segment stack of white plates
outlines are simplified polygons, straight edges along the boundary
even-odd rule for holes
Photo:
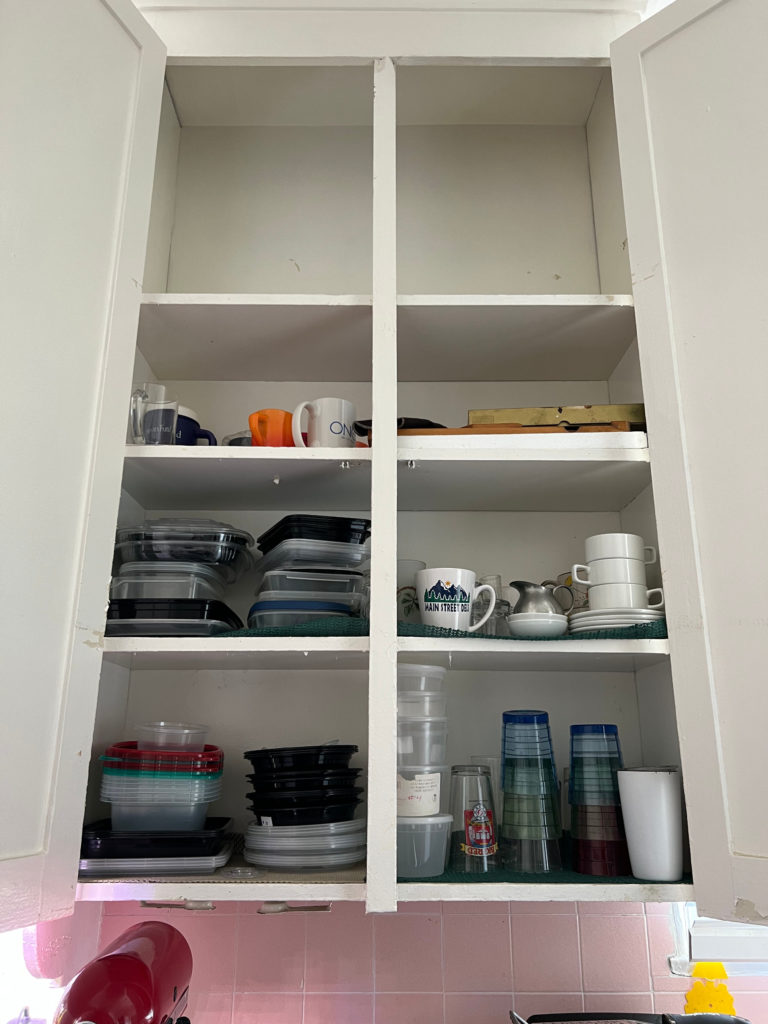
[[[289,870],[327,870],[351,866],[365,859],[366,849],[366,822],[363,818],[351,821],[302,826],[262,826],[255,824],[249,826],[245,836],[244,858],[249,863],[260,867]]]
[[[646,624],[655,622],[664,617],[664,611],[660,609],[619,607],[621,608],[598,609],[578,612],[570,614],[569,631],[573,636],[598,630],[627,628],[636,625]]]

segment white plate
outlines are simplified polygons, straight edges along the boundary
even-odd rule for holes
[[[663,617],[665,613],[663,609],[641,608],[630,608],[622,607],[618,608],[594,609],[571,613],[571,621],[589,618],[606,616],[615,617],[624,617],[628,615],[650,618],[658,618]]]
[[[546,622],[550,621],[559,622],[568,617],[564,613],[562,614],[543,612],[532,612],[530,613],[514,613],[511,617],[514,621],[527,623],[534,622]]]
[[[600,630],[615,629],[622,629],[631,628],[634,626],[646,625],[649,623],[633,623],[625,622],[609,622],[598,624],[592,626],[572,627],[570,631],[571,636]]]

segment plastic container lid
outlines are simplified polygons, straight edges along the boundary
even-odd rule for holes
[[[261,867],[274,868],[291,868],[295,870],[315,870],[330,869],[353,865],[365,859],[365,846],[358,850],[313,854],[309,852],[297,854],[278,854],[274,852],[255,851],[246,849],[243,854],[245,861]]]
[[[128,858],[100,858],[80,859],[79,870],[81,874],[92,876],[110,875],[179,874],[191,874],[210,873],[227,864],[233,852],[233,843],[227,843],[216,855],[206,856],[196,856]]]
[[[149,540],[153,541],[178,539],[186,541],[193,540],[204,542],[240,544],[250,548],[254,543],[254,537],[246,531],[240,530],[228,523],[204,518],[197,519],[176,517],[164,517],[153,520],[148,520],[137,526],[118,529],[116,533],[117,543],[138,540]]]
[[[347,615],[349,611],[349,605],[345,603],[313,600],[264,600],[255,602],[251,607],[248,614],[249,618],[256,613],[272,611],[271,612],[317,611],[330,612],[334,614]]]
[[[398,816],[396,820],[398,831],[424,832],[429,831],[443,831],[453,823],[453,815],[449,814],[439,814],[437,815],[418,817],[404,817]]]
[[[256,562],[256,571],[260,576],[271,570],[283,568],[288,569],[303,566],[317,568],[335,567],[347,569],[356,568],[370,559],[370,539],[363,544],[294,538],[283,540]]]
[[[126,562],[120,566],[116,579],[133,579],[137,577],[153,579],[162,578],[169,576],[194,576],[221,587],[224,583],[222,575],[213,564],[180,561],[162,562],[141,561],[143,562]]]
[[[367,824],[365,817],[342,822],[329,822],[320,824],[300,826],[271,826],[254,823],[249,823],[246,834],[246,843],[253,832],[260,837],[268,835],[278,836],[284,839],[347,834],[365,831]]]

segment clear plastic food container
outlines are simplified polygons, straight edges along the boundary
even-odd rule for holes
[[[262,601],[254,603],[249,612],[248,622],[249,628],[279,627],[288,628],[301,625],[314,620],[342,616],[349,616],[350,610],[347,605],[337,602],[321,602],[311,601],[301,602]]]
[[[444,765],[447,760],[447,743],[448,719],[444,717],[425,717],[419,718],[398,719],[397,727],[398,735],[398,766],[426,765]]]
[[[398,716],[403,718],[422,717],[442,717],[446,716],[447,700],[446,694],[441,691],[420,690],[412,691],[398,690]]]
[[[404,817],[423,817],[445,812],[448,808],[450,791],[450,765],[420,765],[404,766],[400,765],[397,770],[397,815]]]
[[[449,849],[449,842],[453,817],[449,814],[441,814],[428,817],[397,817],[397,876],[404,878],[426,878],[440,876],[445,870]]]
[[[310,568],[317,569],[331,568],[346,569],[358,569],[370,560],[370,539],[363,544],[293,538],[282,541],[256,562],[256,571],[260,577],[273,570],[280,569]]]
[[[139,749],[148,750],[165,750],[189,752],[203,752],[209,727],[202,725],[197,725],[188,723],[159,721],[136,726],[136,732]]]
[[[327,594],[345,594],[362,593],[367,585],[367,578],[361,572],[295,570],[285,569],[277,569],[264,573],[261,587],[263,591],[320,592]]]
[[[115,554],[119,564],[134,562],[191,562],[217,565],[231,583],[253,562],[247,549],[255,543],[252,535],[223,522],[205,519],[164,518],[145,522],[137,526],[118,530],[116,535]]]
[[[111,804],[111,819],[113,829],[128,831],[184,831],[200,829],[204,826],[209,802],[182,804],[174,803],[164,804],[116,803]]]
[[[225,588],[225,581],[216,567],[198,563],[174,562],[133,562],[122,565],[117,576],[111,582],[110,595],[112,599],[134,599],[138,598],[161,599],[199,599],[222,600]]]
[[[211,873],[227,864],[233,851],[233,842],[228,842],[215,855],[203,856],[104,858],[81,859],[79,863],[79,871],[81,875],[98,877],[105,876],[163,875],[187,875]]]
[[[363,598],[360,593],[331,593],[320,591],[300,591],[266,590],[262,588],[258,594],[258,603],[284,602],[301,604],[307,602],[333,603],[344,606],[348,614],[358,614]]]
[[[434,691],[442,690],[446,672],[445,668],[433,665],[398,663],[397,669],[398,685],[398,690],[409,691],[423,690]]]

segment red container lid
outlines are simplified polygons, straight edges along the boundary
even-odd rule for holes
[[[197,773],[208,774],[221,771],[223,765],[224,755],[222,749],[212,744],[206,744],[203,751],[189,752],[161,750],[143,750],[138,748],[138,742],[134,741],[123,741],[110,745],[100,759],[112,769],[125,770]]]

